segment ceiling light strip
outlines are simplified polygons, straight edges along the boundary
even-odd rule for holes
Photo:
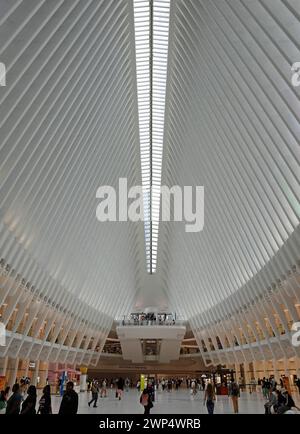
[[[159,223],[160,199],[161,172],[163,148],[164,122],[168,48],[169,28],[170,0],[134,0],[134,11],[137,83],[139,122],[142,179],[144,206],[144,219],[147,269],[148,273],[155,273],[157,262],[157,250]]]

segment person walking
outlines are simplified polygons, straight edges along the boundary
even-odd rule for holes
[[[93,407],[95,408],[97,407],[98,393],[98,385],[96,381],[94,381],[92,385],[91,391],[92,393],[92,398],[88,403],[89,408],[90,406],[94,401],[94,403]]]
[[[153,403],[151,398],[151,394],[149,392],[148,388],[145,388],[142,393],[140,397],[140,402],[142,406],[143,404],[144,410],[144,415],[149,415],[150,413],[151,408],[153,407]]]
[[[27,391],[27,395],[28,394],[22,405],[21,414],[26,414],[31,415],[36,414],[36,408],[37,395],[36,388],[34,385],[30,385]]]
[[[229,396],[231,397],[233,405],[234,413],[238,413],[239,409],[238,404],[238,399],[240,395],[240,392],[238,384],[234,381],[233,380],[229,386]]]
[[[50,386],[49,384],[45,386],[43,390],[43,394],[39,401],[39,406],[38,413],[43,414],[52,414],[51,397],[51,391]]]
[[[70,381],[66,384],[66,390],[63,396],[59,411],[59,414],[77,414],[78,408],[78,395],[74,390],[74,383]]]
[[[194,397],[196,395],[197,391],[196,387],[196,383],[195,379],[192,379],[191,384],[191,393]]]
[[[215,399],[216,399],[213,385],[210,383],[208,383],[204,394],[204,401],[203,405],[207,404],[206,405],[208,413],[208,414],[212,414],[214,413]]]
[[[266,400],[267,398],[267,390],[266,383],[267,385],[267,380],[264,376],[262,382],[262,390],[263,396]]]
[[[8,399],[6,409],[6,414],[11,414],[16,415],[20,413],[20,409],[22,400],[22,396],[20,393],[20,387],[18,383],[17,383],[13,385],[11,397]]]
[[[127,377],[125,380],[125,389],[127,393],[129,391],[130,383],[130,379]]]
[[[270,379],[266,379],[265,383],[266,397],[268,400],[270,397],[270,395],[272,391],[272,388]]]
[[[103,398],[103,397],[107,397],[107,380],[104,378],[102,382],[101,391],[100,397]]]
[[[123,393],[124,385],[124,381],[122,377],[120,377],[117,382],[117,396],[119,400],[121,400]]]

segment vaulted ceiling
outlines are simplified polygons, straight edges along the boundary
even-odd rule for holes
[[[108,332],[114,319],[149,306],[173,310],[196,327],[208,320],[214,320],[249,302],[288,272],[300,260],[299,214],[299,153],[300,131],[299,88],[291,85],[291,65],[300,58],[300,3],[296,0],[231,0],[215,2],[204,0],[171,0],[169,45],[162,170],[162,184],[205,186],[205,219],[203,232],[185,233],[184,223],[160,222],[156,274],[148,275],[146,266],[144,228],[141,222],[99,222],[96,218],[96,190],[101,185],[118,186],[118,178],[128,178],[128,186],[141,184],[141,174],[133,6],[131,0],[25,0],[1,0],[0,5],[0,60],[7,68],[6,87],[0,87],[0,256],[21,276],[33,285],[37,295],[45,301],[59,304],[96,322]]]

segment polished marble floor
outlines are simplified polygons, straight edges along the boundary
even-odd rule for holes
[[[196,396],[192,397],[187,389],[169,392],[157,392],[153,408],[150,414],[207,414],[206,408],[203,404],[203,391],[198,392]],[[98,398],[97,408],[89,407],[88,402],[91,398],[90,393],[80,393],[79,400],[79,408],[78,413],[101,414],[143,414],[143,409],[139,401],[139,393],[135,390],[126,391],[121,401],[115,398],[114,391],[110,390],[107,398]],[[242,392],[239,401],[239,412],[247,414],[263,414],[265,401],[260,392],[255,392],[251,394],[248,392]],[[215,414],[228,414],[233,413],[231,400],[226,396],[217,396],[217,401],[215,407]],[[61,398],[57,396],[52,396],[52,401],[53,413],[57,413],[59,408]],[[293,394],[295,401],[300,407],[300,399],[298,394]]]

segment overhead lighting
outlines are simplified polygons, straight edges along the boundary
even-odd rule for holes
[[[161,176],[163,149],[165,106],[168,52],[170,0],[134,0],[135,47],[136,51],[136,67],[139,121],[140,146],[144,212],[144,224],[147,270],[151,274],[156,272],[157,262],[157,253],[159,226]]]

